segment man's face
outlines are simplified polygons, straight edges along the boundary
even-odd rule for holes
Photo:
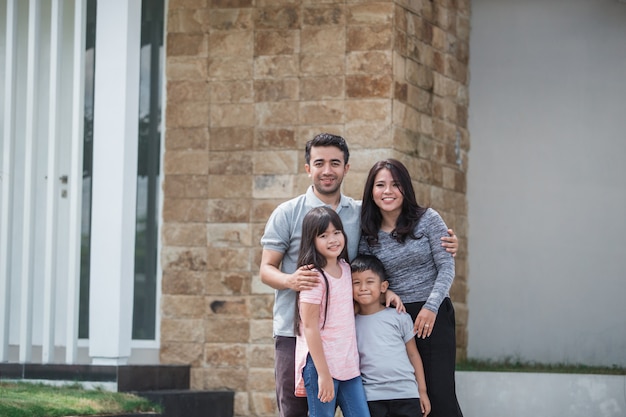
[[[339,148],[332,146],[323,147],[312,147],[310,153],[310,164],[306,164],[305,168],[312,180],[316,192],[322,195],[331,195],[339,192],[344,176],[349,171],[349,164],[344,164],[344,154]]]

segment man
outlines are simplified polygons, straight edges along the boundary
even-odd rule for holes
[[[305,267],[296,268],[301,237],[302,219],[310,209],[324,205],[331,207],[337,212],[342,221],[348,242],[348,255],[351,260],[357,255],[360,233],[360,220],[361,202],[341,194],[341,185],[344,177],[349,170],[349,151],[345,140],[340,136],[324,133],[316,136],[305,145],[305,169],[312,181],[312,185],[306,193],[279,205],[269,218],[261,242],[263,248],[260,269],[261,281],[276,290],[275,295],[273,330],[275,341],[275,369],[277,404],[281,417],[306,417],[308,409],[306,398],[294,396],[295,370],[295,350],[296,340],[294,328],[296,297],[296,292],[312,288],[319,283],[317,273],[309,270]],[[442,238],[444,246],[451,252],[456,252],[457,244],[457,237],[449,230],[451,237]]]

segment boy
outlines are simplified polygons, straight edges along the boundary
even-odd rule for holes
[[[374,255],[359,255],[351,263],[353,290],[353,297],[357,305],[356,330],[361,373],[371,417],[402,417],[427,416],[431,408],[427,393],[423,365],[415,342],[411,317],[406,313],[399,313],[394,309],[385,307],[381,302],[381,295],[386,292],[388,285],[383,265]]]

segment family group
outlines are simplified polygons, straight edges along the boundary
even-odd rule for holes
[[[458,239],[436,211],[418,204],[408,169],[398,159],[379,160],[369,171],[361,200],[355,200],[341,193],[341,184],[350,167],[348,145],[341,136],[322,133],[307,142],[305,149],[305,169],[312,181],[306,193],[280,204],[268,219],[261,242],[263,248],[260,269],[261,281],[275,289],[273,328],[275,344],[275,370],[277,405],[281,417],[333,417],[338,406],[344,417],[412,417],[429,415],[433,417],[463,417],[456,397],[454,376],[456,347],[454,310],[449,294],[455,272],[454,256],[458,248]]]

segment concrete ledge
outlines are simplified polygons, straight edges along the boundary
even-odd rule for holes
[[[525,417],[532,416],[603,417],[626,417],[626,376],[618,375],[566,374],[501,372],[482,372],[456,371],[457,394],[459,402],[465,417]]]
[[[122,392],[163,390],[174,389],[189,389],[190,365],[125,365],[113,366],[91,365],[43,364],[19,363],[0,363],[0,379],[63,382],[63,383],[72,382],[79,383],[87,388],[91,386],[100,386],[106,389]]]

